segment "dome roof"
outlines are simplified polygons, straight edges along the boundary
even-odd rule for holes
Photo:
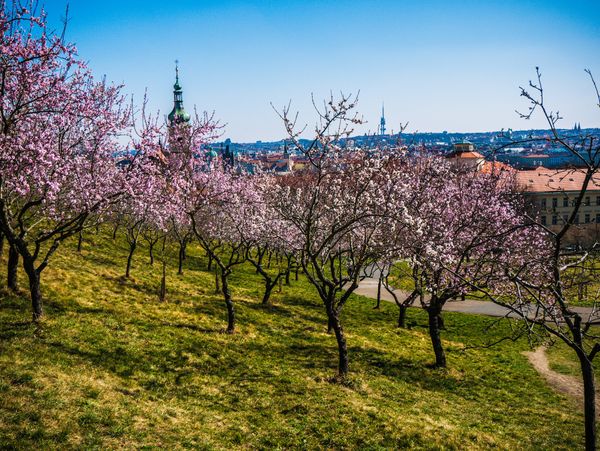
[[[168,116],[169,122],[173,123],[174,122],[188,122],[190,121],[190,117],[189,113],[186,112],[183,107],[174,107],[172,111],[170,112]]]

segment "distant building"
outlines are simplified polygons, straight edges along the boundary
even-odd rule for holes
[[[557,170],[541,167],[534,170],[522,171],[517,171],[516,176],[518,185],[525,193],[530,211],[533,216],[537,217],[540,223],[555,231],[560,229],[569,218],[573,210],[574,202],[581,190],[585,176],[585,170],[579,169],[565,169]],[[600,233],[600,174],[593,176],[588,187],[578,214],[573,221],[577,226],[567,239],[568,243],[575,244],[579,243],[586,244],[591,241],[597,240]]]
[[[183,106],[183,98],[182,89],[179,80],[179,74],[177,62],[176,63],[176,79],[173,87],[174,101],[173,109],[168,116],[168,135],[169,147],[165,155],[178,153],[187,153],[192,151],[191,146],[191,141],[188,128],[187,126],[179,126],[187,124],[190,120],[190,116],[185,110]],[[161,160],[166,156],[161,154]]]
[[[235,170],[237,161],[237,156],[235,152],[231,146],[230,141],[226,143],[225,149],[222,153],[223,168],[229,170]]]
[[[485,159],[483,155],[476,151],[474,145],[469,142],[462,142],[453,144],[453,150],[445,156],[452,162],[452,163],[462,167],[467,167],[479,171],[483,169],[485,161]]]
[[[183,106],[183,101],[182,88],[179,82],[179,78],[178,65],[176,61],[176,82],[175,80],[173,95],[174,93],[174,105],[172,110],[168,116],[169,125],[172,126],[182,122],[186,123],[190,121],[190,116],[185,110]]]
[[[562,169],[584,167],[584,162],[577,156],[569,152],[563,151],[556,151],[540,153],[526,153],[522,150],[517,149],[509,153],[499,154],[496,156],[497,160],[509,164],[517,169],[534,169],[541,166],[550,169]]]

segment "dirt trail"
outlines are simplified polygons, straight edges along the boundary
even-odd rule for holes
[[[527,357],[529,361],[539,374],[543,376],[549,384],[557,391],[567,395],[577,401],[580,406],[583,406],[583,385],[581,380],[577,377],[558,373],[550,368],[548,359],[546,353],[546,348],[542,346],[531,352],[522,353]],[[596,402],[597,409],[600,409],[600,398]]]

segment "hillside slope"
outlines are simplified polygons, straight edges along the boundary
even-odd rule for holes
[[[447,313],[444,342],[448,350],[449,370],[433,369],[425,315],[410,311],[411,330],[395,329],[396,307],[385,302],[380,310],[372,310],[373,301],[355,295],[343,313],[349,344],[351,378],[346,386],[332,383],[337,357],[335,339],[326,333],[325,313],[311,287],[303,279],[273,295],[273,307],[260,306],[261,280],[249,266],[237,267],[232,279],[238,316],[238,332],[232,336],[221,333],[226,317],[223,301],[214,292],[214,276],[206,270],[206,262],[197,248],[191,245],[183,277],[175,274],[173,261],[168,274],[168,303],[158,302],[160,264],[150,266],[144,247],[136,253],[131,280],[123,280],[126,255],[124,244],[105,235],[88,234],[80,255],[74,242],[66,243],[43,276],[42,285],[47,317],[39,328],[31,324],[26,292],[14,297],[2,289],[0,300],[0,446],[24,449],[83,447],[88,448],[191,447],[203,449],[260,448],[393,448],[436,449],[572,449],[583,445],[582,415],[572,401],[553,393],[520,353],[528,348],[526,341],[502,343],[492,348],[462,349],[494,341],[509,332],[507,323],[484,330],[492,319]],[[0,276],[5,279],[5,257]],[[27,285],[21,272],[21,287]]]

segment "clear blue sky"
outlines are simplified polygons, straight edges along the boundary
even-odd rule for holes
[[[583,127],[600,127],[600,111],[594,104],[593,91],[582,69],[591,68],[600,83],[600,1],[359,1],[205,1],[71,0],[67,38],[77,44],[80,53],[96,74],[126,85],[126,91],[139,100],[147,87],[152,107],[167,115],[171,107],[175,59],[179,59],[185,108],[213,111],[227,125],[225,136],[237,141],[273,140],[283,137],[281,124],[269,105],[283,106],[290,100],[306,123],[315,123],[310,104],[311,92],[318,98],[327,97],[330,91],[360,92],[359,110],[369,122],[360,132],[376,129],[383,100],[389,131],[400,122],[410,121],[410,131],[483,131],[503,128],[525,129],[543,126],[541,121],[522,121],[513,109],[526,106],[517,89],[535,75],[535,65],[542,67],[548,102],[560,108],[566,128],[580,121]],[[64,15],[65,0],[45,1],[51,24]]]

